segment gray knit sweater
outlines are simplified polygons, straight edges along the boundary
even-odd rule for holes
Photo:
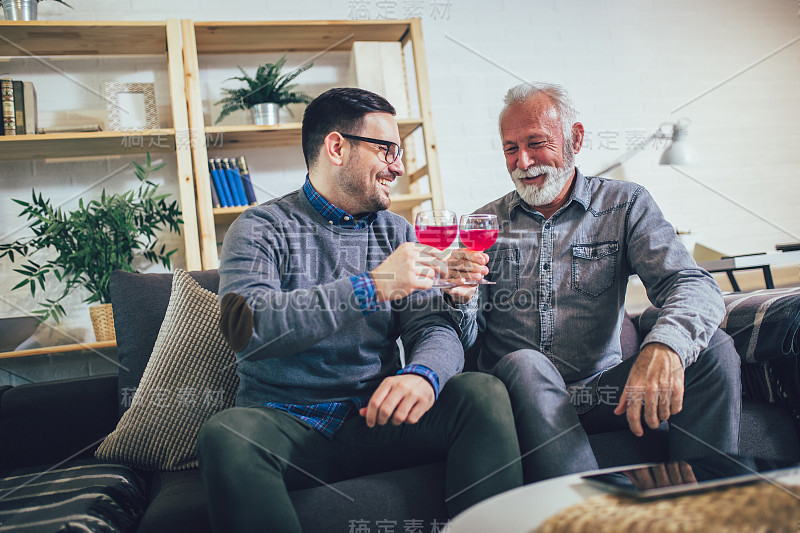
[[[463,350],[448,313],[442,308],[439,290],[418,292],[400,301],[379,303],[376,311],[364,314],[357,300],[349,276],[373,270],[403,242],[415,240],[413,228],[405,219],[387,211],[379,212],[375,222],[365,229],[343,229],[331,225],[310,204],[303,191],[299,190],[246,211],[231,226],[224,239],[220,264],[220,299],[230,292],[244,297],[253,315],[253,332],[246,346],[236,353],[240,383],[236,404],[244,407],[276,402],[305,405],[339,401],[371,394],[382,380],[400,369],[399,351],[395,340],[402,338],[407,363],[424,365],[436,372],[441,386],[463,368]]]

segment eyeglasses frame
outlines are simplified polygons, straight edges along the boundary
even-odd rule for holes
[[[391,141],[353,135],[339,132],[341,136],[348,139],[355,140],[377,144],[386,147],[385,154],[385,160],[388,164],[392,164],[399,159],[401,159],[404,151],[398,144]],[[392,146],[397,146],[398,152],[396,157],[389,162],[389,151]]]

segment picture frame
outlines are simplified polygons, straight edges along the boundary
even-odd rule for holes
[[[107,131],[128,131],[159,129],[158,111],[155,93],[155,83],[106,82],[104,86],[105,97],[107,105]]]

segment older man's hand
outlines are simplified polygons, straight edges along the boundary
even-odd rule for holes
[[[670,416],[681,411],[684,391],[684,370],[680,358],[669,346],[659,343],[650,343],[643,348],[631,369],[627,382],[619,403],[614,413],[618,415],[626,413],[630,429],[636,436],[642,436],[644,432],[641,421],[643,410],[645,423],[652,429],[656,429],[662,421],[668,420]]]
[[[447,261],[446,279],[458,286],[444,290],[455,303],[463,304],[468,302],[472,297],[477,289],[477,285],[464,285],[464,283],[480,281],[489,271],[487,265],[489,258],[487,254],[462,248],[453,249]]]

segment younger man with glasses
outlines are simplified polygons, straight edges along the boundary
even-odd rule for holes
[[[434,257],[414,241],[413,228],[402,218],[386,211],[390,204],[389,184],[404,172],[394,108],[381,96],[359,89],[347,88],[326,91],[309,105],[303,119],[303,149],[309,173],[302,189],[248,210],[236,220],[224,238],[220,269],[221,327],[237,356],[240,382],[236,407],[219,413],[205,424],[199,436],[198,455],[207,491],[212,524],[217,531],[300,531],[300,524],[287,491],[442,459],[447,461],[445,495],[452,515],[483,499],[521,484],[519,453],[509,399],[499,379],[483,374],[460,374],[464,352],[447,314],[435,309],[440,296],[432,287]],[[403,341],[408,364],[401,368],[396,343],[398,336]]]

